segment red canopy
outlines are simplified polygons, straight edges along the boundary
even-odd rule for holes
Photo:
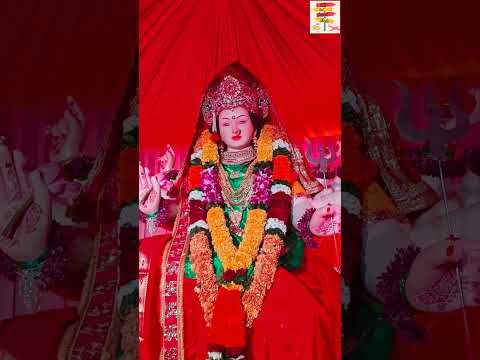
[[[98,1],[94,0],[71,1],[55,0],[20,0],[3,2],[1,12],[3,20],[0,24],[1,61],[0,112],[0,132],[16,147],[22,150],[34,162],[44,162],[44,134],[43,123],[55,121],[61,116],[66,107],[66,95],[74,96],[87,118],[88,137],[86,141],[87,152],[95,155],[99,144],[104,140],[105,132],[112,120],[124,94],[133,64],[137,34],[138,13],[135,1],[119,2],[115,0]]]
[[[2,88],[1,93],[2,105],[24,106],[29,104],[58,105],[59,115],[63,112],[66,95],[72,95],[82,104],[95,104],[103,106],[113,103],[118,105],[125,89],[133,61],[137,37],[136,28],[138,13],[134,1],[120,3],[115,0],[98,1],[94,0],[85,0],[78,2],[66,2],[62,0],[21,0],[5,2],[2,6],[2,13],[4,21],[0,22],[0,37],[2,45]]]
[[[355,73],[355,77],[369,80],[378,79],[402,79],[478,77],[480,73],[480,48],[478,44],[478,32],[479,3],[474,1],[454,2],[440,2],[431,0],[407,2],[398,0],[385,1],[379,0],[366,1],[343,1],[342,15],[344,50],[348,53],[352,69]]]
[[[340,36],[329,34],[309,34],[309,1],[299,0],[270,1],[250,0],[225,1],[221,0],[186,1],[164,0],[140,0],[140,7],[140,138],[142,150],[162,147],[167,143],[183,148],[189,144],[200,108],[201,97],[209,81],[223,68],[234,61],[238,61],[253,73],[268,90],[273,103],[293,138],[315,137],[340,133]]]

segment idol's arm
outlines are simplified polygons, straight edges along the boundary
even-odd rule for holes
[[[175,182],[177,174],[177,171],[170,171],[165,173],[161,173],[152,178],[152,190],[144,202],[144,203],[140,205],[141,219],[145,224],[144,235],[146,237],[158,235],[162,235],[169,232],[176,217],[178,209],[177,198],[177,186]],[[147,208],[151,208],[149,212]]]

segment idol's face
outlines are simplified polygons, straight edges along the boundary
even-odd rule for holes
[[[221,111],[219,115],[219,131],[221,140],[225,143],[228,151],[236,151],[241,150],[251,145],[255,133],[255,129],[248,112],[245,108],[241,106]]]

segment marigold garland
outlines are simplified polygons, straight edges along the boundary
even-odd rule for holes
[[[260,134],[260,136],[257,142],[257,162],[268,162],[272,161],[273,155],[273,146],[272,148],[273,140],[274,128],[270,125],[265,125]]]
[[[201,160],[203,164],[212,164],[217,165],[219,162],[218,146],[212,141],[210,134],[208,130],[205,130],[202,134],[202,155]]]
[[[210,249],[209,240],[204,231],[194,234],[190,241],[190,257],[193,269],[197,277],[200,286],[198,289],[198,295],[200,303],[204,312],[204,316],[207,326],[209,326],[211,322],[213,314],[214,306],[218,291],[218,287],[213,267],[211,264],[212,253]]]
[[[266,293],[270,288],[273,282],[280,254],[283,246],[283,242],[278,235],[266,235],[263,244],[261,252],[257,259],[252,282],[248,290],[245,291],[242,300],[247,319],[246,324],[247,327],[251,327],[259,313]]]
[[[225,270],[233,270],[246,269],[251,265],[257,254],[262,240],[267,217],[266,211],[260,208],[250,210],[247,219],[243,238],[238,248],[233,244],[229,229],[226,224],[225,214],[223,209],[219,207],[213,207],[207,211],[207,221],[210,231],[214,248],[220,259]]]
[[[196,151],[192,156],[189,174],[189,193],[191,231],[190,236],[190,258],[197,277],[197,291],[209,332],[220,334],[225,332],[225,322],[212,321],[212,317],[223,316],[215,310],[219,289],[242,293],[240,306],[246,314],[246,327],[250,327],[260,311],[266,293],[272,284],[286,233],[291,210],[292,182],[296,181],[290,158],[290,145],[278,136],[279,131],[271,125],[265,125],[257,142],[257,154],[252,198],[246,221],[243,238],[238,248],[234,244],[226,222],[225,212],[221,193],[217,190],[219,158],[218,147],[208,130],[204,131],[197,142]],[[236,276],[245,273],[256,259],[253,277],[247,290],[240,284],[234,282]],[[212,261],[212,252],[209,236],[214,249],[221,261],[224,272],[221,280],[216,279]],[[223,346],[228,350],[226,339],[219,344],[209,344]]]

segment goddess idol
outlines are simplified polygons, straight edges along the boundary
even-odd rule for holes
[[[145,293],[144,316],[140,342],[141,359],[316,359],[339,359],[340,317],[340,276],[331,264],[305,246],[304,240],[294,226],[295,204],[298,199],[306,199],[322,190],[322,186],[310,177],[299,151],[293,146],[279,120],[272,112],[268,93],[245,68],[236,63],[229,66],[212,81],[205,92],[196,131],[183,168],[169,186],[165,179],[173,179],[162,172],[151,177],[149,170],[140,166],[140,209],[150,222],[159,214],[163,204],[172,204],[178,209],[172,234],[152,237],[147,242],[153,245]],[[339,230],[337,207],[327,202],[322,210],[325,238]],[[173,156],[170,147],[166,157]]]

